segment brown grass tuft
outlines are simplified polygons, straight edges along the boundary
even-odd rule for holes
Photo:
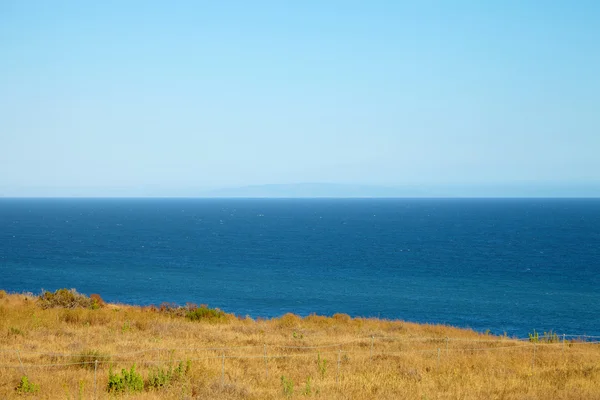
[[[278,322],[278,326],[282,328],[292,328],[299,327],[302,321],[302,319],[298,316],[292,313],[286,313],[278,319],[277,320]]]

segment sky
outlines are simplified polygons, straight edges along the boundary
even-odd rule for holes
[[[594,1],[338,1],[121,1],[1,0],[0,5],[0,196],[193,196],[219,189],[272,184],[324,183],[392,187],[454,187],[467,197],[476,186],[489,188],[553,186],[559,195],[576,195],[573,186],[600,195],[600,2]]]

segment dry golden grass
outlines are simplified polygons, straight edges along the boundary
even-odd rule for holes
[[[281,377],[293,382],[293,398],[313,397],[333,399],[600,399],[600,346],[596,344],[570,343],[534,344],[445,326],[356,318],[340,315],[331,318],[316,316],[302,318],[289,314],[280,318],[261,320],[228,316],[223,323],[194,322],[146,308],[111,304],[97,310],[80,309],[40,308],[33,296],[0,293],[0,398],[21,398],[15,389],[24,374],[40,388],[31,398],[93,399],[95,392],[99,399],[115,398],[106,391],[110,363],[119,371],[134,364],[145,380],[156,365],[168,365],[171,360],[191,360],[191,370],[185,378],[166,388],[121,396],[130,399],[277,399],[286,398]],[[100,360],[96,373],[97,391],[94,390],[94,359]],[[326,361],[326,368],[319,368],[318,358]],[[310,378],[310,394],[305,393]]]

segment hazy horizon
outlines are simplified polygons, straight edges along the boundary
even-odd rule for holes
[[[93,191],[77,188],[60,188],[21,189],[14,191],[0,189],[0,197],[11,198],[600,198],[600,183],[595,185],[559,184],[539,184],[535,185],[517,184],[491,185],[448,185],[428,186],[416,185],[394,186],[318,183],[250,185],[237,187],[205,188],[172,188],[165,194],[165,188],[105,188],[101,190]]]

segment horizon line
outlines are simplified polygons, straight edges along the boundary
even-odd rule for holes
[[[167,196],[69,196],[4,196],[0,195],[0,200],[5,199],[11,199],[15,200],[24,199],[240,199],[238,200],[265,199],[289,200],[298,199],[393,199],[600,199],[600,195],[588,196],[556,195],[558,196],[517,196],[513,195],[509,196]]]

